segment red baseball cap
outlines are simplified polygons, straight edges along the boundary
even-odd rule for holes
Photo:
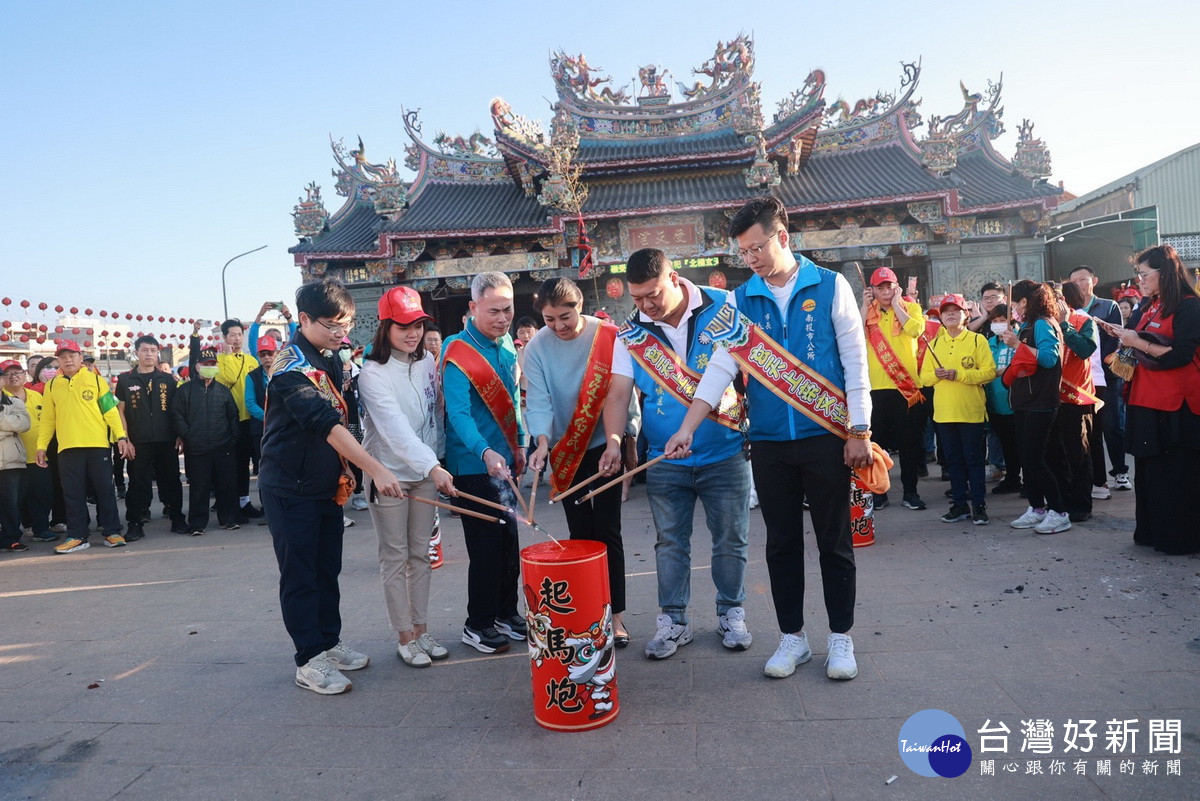
[[[943,296],[938,306],[939,315],[947,306],[955,306],[962,310],[966,310],[966,302],[964,298],[961,294],[950,293]]]
[[[11,359],[0,362],[0,374],[5,372],[14,367],[22,370],[24,369],[19,361]]]
[[[57,355],[65,351],[71,351],[77,353],[82,353],[80,345],[76,342],[71,340],[58,340],[56,344],[55,354]]]
[[[268,336],[261,336],[256,343],[258,352],[269,351],[273,352],[278,350],[279,346],[274,337]]]
[[[877,286],[886,282],[890,282],[898,284],[898,279],[895,273],[891,268],[885,267],[879,267],[873,273],[870,280],[871,286]]]
[[[419,321],[434,319],[423,310],[419,293],[410,287],[400,286],[389,290],[380,298],[378,306],[378,315],[380,320],[390,320],[402,325],[410,325]]]

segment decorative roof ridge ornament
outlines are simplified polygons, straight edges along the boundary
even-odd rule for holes
[[[604,75],[597,75],[599,69],[588,64],[585,56],[581,53],[577,56],[571,56],[561,50],[552,54],[550,58],[551,73],[560,96],[564,95],[585,101],[616,106],[628,104],[631,98],[625,87],[615,90],[606,85],[597,92],[597,87],[612,81],[611,77]]]
[[[432,141],[442,155],[453,157],[471,159],[475,158],[498,159],[499,154],[495,147],[495,143],[476,129],[467,139],[460,135],[452,137],[440,130]]]
[[[650,64],[638,69],[638,76],[641,86],[637,99],[638,104],[642,106],[650,105],[654,106],[670,104],[671,96],[671,91],[668,83],[669,71],[655,64]]]
[[[1013,161],[1014,172],[1029,180],[1034,181],[1047,177],[1052,174],[1050,153],[1043,140],[1033,138],[1034,123],[1025,118],[1018,128],[1018,140]]]
[[[822,102],[826,83],[825,72],[820,69],[815,69],[808,74],[802,87],[793,91],[790,95],[779,101],[773,122],[778,123],[792,117],[800,116],[817,109]]]
[[[302,240],[314,237],[324,232],[327,228],[329,215],[323,204],[320,187],[316,182],[312,181],[305,187],[306,197],[300,198],[292,213],[296,236]]]
[[[497,137],[504,136],[533,147],[540,147],[546,144],[546,134],[540,123],[514,113],[510,105],[502,97],[494,97],[490,105],[490,111],[495,127]]]
[[[874,96],[860,99],[852,106],[840,96],[833,104],[827,105],[823,125],[824,130],[856,127],[872,121],[884,118],[899,112],[910,129],[919,123],[920,115],[915,113],[915,108],[920,102],[910,100],[918,84],[921,70],[921,58],[916,62],[900,62],[902,72],[898,92],[877,91]],[[910,115],[916,115],[916,124]]]
[[[749,80],[752,75],[754,63],[753,40],[742,32],[728,43],[718,42],[714,55],[698,68],[692,70],[692,75],[707,75],[711,81],[706,87],[702,80],[698,80],[690,88],[679,82],[675,82],[682,96],[690,100],[696,100],[734,82],[739,78]]]
[[[760,131],[755,135],[746,136],[746,143],[755,145],[755,159],[751,166],[743,170],[746,187],[753,190],[769,190],[780,185],[781,179],[778,166],[768,158],[764,134]]]

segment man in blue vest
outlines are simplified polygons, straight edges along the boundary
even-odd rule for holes
[[[687,612],[690,596],[692,518],[696,499],[703,504],[712,541],[711,573],[716,589],[717,631],[727,649],[744,650],[752,645],[743,610],[748,542],[748,502],[751,476],[743,451],[744,437],[739,429],[741,405],[725,403],[718,419],[707,420],[698,427],[690,457],[649,467],[646,484],[658,538],[655,547],[660,613],[655,634],[644,649],[648,659],[666,659],[694,638]],[[638,311],[625,322],[614,348],[612,378],[604,414],[607,445],[599,469],[617,472],[631,391],[635,384],[643,396],[642,427],[649,444],[649,459],[662,454],[668,438],[681,424],[697,382],[712,354],[712,345],[702,343],[699,334],[726,299],[723,291],[697,286],[677,275],[663,251],[645,248],[632,254],[627,263],[627,282]]]
[[[728,296],[729,302],[798,361],[844,393],[849,420],[845,440],[783,400],[756,379],[748,384],[753,475],[767,532],[766,556],[781,637],[778,649],[763,668],[766,676],[784,678],[813,656],[803,626],[804,565],[803,504],[807,499],[819,553],[825,603],[830,627],[826,664],[827,676],[841,680],[853,679],[858,674],[851,637],[856,593],[856,570],[852,546],[849,497],[851,468],[870,465],[870,384],[862,319],[848,282],[841,276],[790,252],[786,210],[777,198],[765,197],[750,201],[734,217],[729,228],[741,256],[756,275]],[[739,370],[730,353],[721,349],[712,357],[681,430],[665,445],[668,456],[677,456],[695,448],[694,432]]]

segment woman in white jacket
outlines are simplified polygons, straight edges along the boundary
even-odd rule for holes
[[[19,491],[21,478],[26,467],[26,449],[20,435],[31,427],[31,419],[24,402],[0,390],[0,546],[4,551],[17,552],[28,550],[28,546],[21,542],[21,524],[19,508]],[[16,360],[6,360],[0,366],[0,373],[21,368]]]
[[[407,495],[433,499],[437,491],[456,496],[451,476],[438,462],[444,448],[441,393],[435,358],[424,349],[424,325],[431,317],[423,311],[418,293],[409,287],[395,287],[379,300],[379,326],[358,380],[364,423],[364,448],[398,477],[406,497],[387,498],[367,487],[371,516],[378,536],[381,576],[390,620],[399,637],[398,656],[409,666],[424,667],[449,655],[447,649],[433,639],[426,630],[430,583],[429,538],[435,507],[410,501]]]

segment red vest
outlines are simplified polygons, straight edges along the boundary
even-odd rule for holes
[[[1093,401],[1090,396],[1094,397],[1095,391],[1090,358],[1081,358],[1065,345],[1062,349],[1062,374],[1060,388],[1060,401],[1075,405],[1090,405]],[[1068,321],[1079,331],[1088,319],[1086,315],[1073,311],[1068,315]],[[1081,397],[1072,387],[1082,390],[1087,396]]]
[[[1136,370],[1130,387],[1129,404],[1168,412],[1177,411],[1186,400],[1193,413],[1200,413],[1200,350],[1189,363],[1181,367],[1164,370],[1153,370],[1140,363]],[[1174,315],[1162,318],[1160,307],[1151,306],[1138,322],[1136,329],[1161,335],[1169,341],[1174,342]],[[1180,302],[1189,302],[1186,297]]]

